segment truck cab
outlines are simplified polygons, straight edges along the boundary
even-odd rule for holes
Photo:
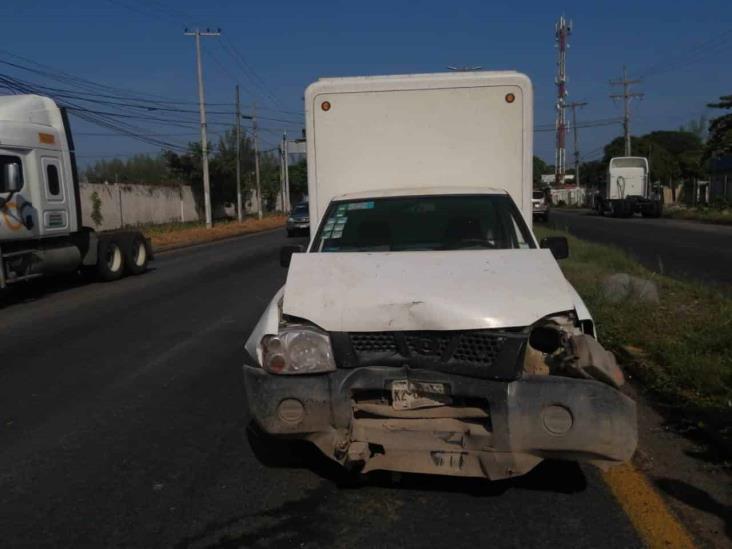
[[[80,198],[72,137],[66,112],[50,98],[36,95],[14,95],[0,97],[0,291],[11,284],[48,275],[73,273],[82,270],[95,273],[103,280],[115,280],[126,274],[138,274],[144,272],[152,255],[149,241],[136,230],[123,230],[99,234],[92,229],[82,226]]]
[[[284,248],[281,258],[288,271],[286,284],[273,298],[246,342],[245,381],[247,403],[259,441],[297,438],[313,442],[328,458],[359,472],[386,470],[500,479],[527,473],[545,457],[564,457],[605,465],[629,460],[636,445],[635,405],[618,390],[624,378],[612,355],[598,343],[590,312],[564,277],[556,261],[568,255],[567,240],[558,236],[538,242],[532,231],[532,92],[529,78],[513,71],[330,79],[319,80],[306,90],[310,216],[314,229],[307,249]]]
[[[651,188],[648,159],[644,157],[615,157],[610,159],[604,187],[600,191],[595,204],[600,215],[610,215],[614,217],[629,217],[639,212],[645,217],[659,217],[662,213],[662,204],[660,198]]]

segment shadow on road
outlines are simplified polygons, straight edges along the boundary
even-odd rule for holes
[[[78,288],[95,284],[106,284],[97,281],[91,276],[76,273],[74,274],[50,276],[24,281],[10,285],[4,290],[0,292],[0,311],[7,307],[36,301],[55,294],[61,294]],[[143,275],[156,270],[154,266],[149,268]]]
[[[342,489],[358,489],[364,487],[377,487],[391,489],[439,492],[461,493],[477,497],[495,497],[513,489],[544,491],[569,494],[584,491],[587,485],[587,479],[578,463],[555,460],[545,460],[528,474],[512,479],[492,481],[471,478],[405,473],[398,475],[383,471],[375,471],[365,474],[351,472],[324,456],[315,445],[306,441],[275,439],[259,432],[255,426],[251,425],[246,432],[255,457],[265,466],[277,468],[296,468],[307,469]]]
[[[661,491],[693,508],[715,515],[721,519],[725,525],[725,533],[727,538],[732,540],[732,509],[719,502],[706,492],[685,482],[675,479],[667,478],[657,479],[656,484]]]

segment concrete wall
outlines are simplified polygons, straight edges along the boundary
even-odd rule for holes
[[[129,225],[152,224],[186,221],[199,221],[199,216],[196,210],[194,198],[189,185],[171,186],[156,186],[132,184],[102,184],[80,183],[83,225],[100,230],[110,230]],[[98,213],[102,215],[99,224],[93,219],[95,195],[98,200]]]

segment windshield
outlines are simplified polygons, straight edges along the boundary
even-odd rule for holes
[[[541,191],[534,191],[533,194],[533,199],[543,199],[544,197],[544,193]]]
[[[451,195],[447,196],[419,196],[380,198],[352,201],[331,202],[314,243],[312,251],[331,252],[442,250],[535,248],[529,231],[512,200],[507,195]]]
[[[307,215],[309,210],[308,209],[308,205],[306,204],[300,204],[295,206],[292,212],[293,217],[294,216],[300,216]]]

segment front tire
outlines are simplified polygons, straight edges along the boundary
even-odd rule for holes
[[[101,238],[98,244],[97,273],[100,280],[107,282],[117,280],[122,277],[125,267],[125,256],[120,242],[116,237]]]

